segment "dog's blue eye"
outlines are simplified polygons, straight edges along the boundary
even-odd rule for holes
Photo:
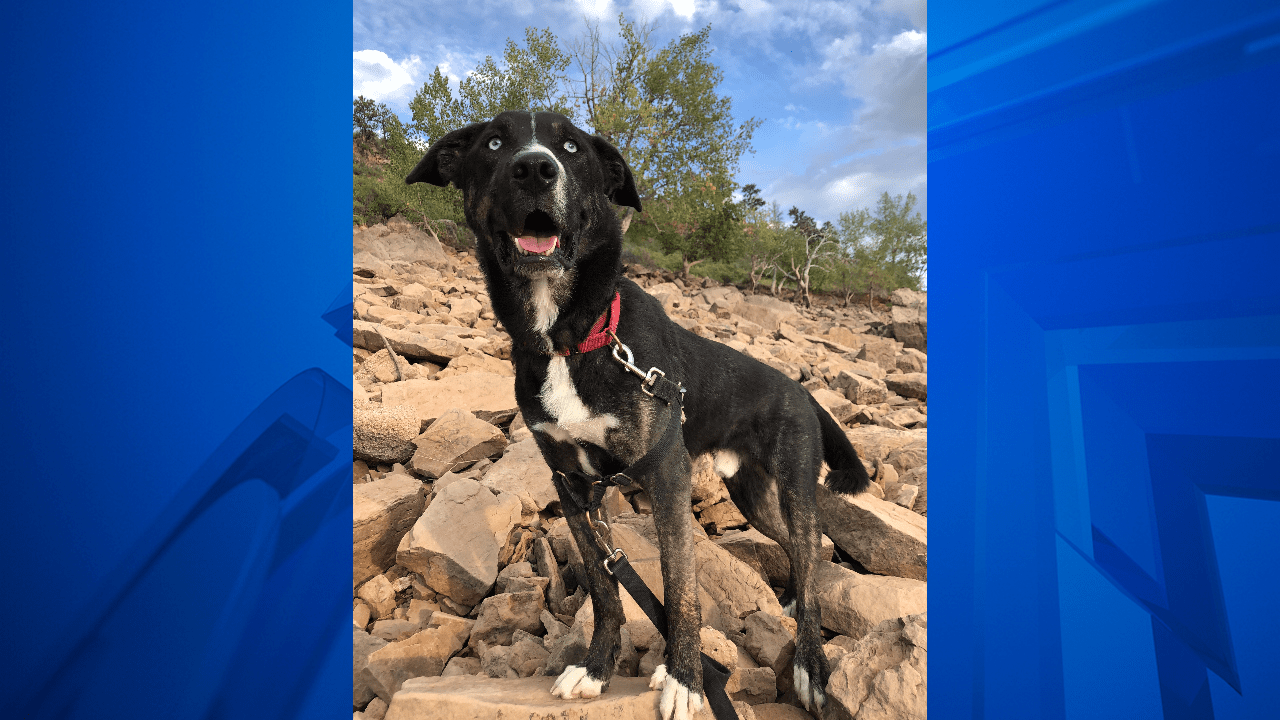
[[[571,153],[576,152],[577,148],[576,144],[571,141],[566,141],[564,144],[564,148]]]
[[[500,139],[494,138],[489,142],[488,147],[492,150],[496,150],[500,148],[502,143]]]

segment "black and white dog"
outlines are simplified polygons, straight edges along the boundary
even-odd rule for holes
[[[813,572],[820,542],[814,489],[824,460],[831,469],[825,482],[837,492],[854,493],[865,489],[869,476],[840,427],[803,387],[775,370],[724,345],[700,337],[670,321],[659,303],[621,273],[621,224],[610,203],[641,209],[631,171],[618,151],[605,140],[586,134],[563,116],[548,112],[505,112],[490,120],[454,131],[434,142],[405,183],[453,184],[463,192],[466,220],[478,239],[478,254],[495,314],[511,336],[517,402],[551,470],[597,477],[620,471],[646,454],[666,429],[670,410],[604,349],[572,354],[620,294],[616,339],[633,350],[637,365],[658,367],[686,389],[682,439],[650,475],[636,479],[651,495],[659,538],[668,627],[665,664],[657,668],[649,685],[662,689],[660,712],[663,720],[689,720],[703,705],[699,633],[701,623],[690,521],[691,457],[710,452],[734,502],[753,526],[785,548],[790,558],[791,583],[781,601],[798,622],[793,684],[804,705],[817,711],[824,705],[828,668],[822,648]],[[617,581],[601,566],[604,555],[584,514],[568,518],[575,541],[585,561],[596,627],[584,665],[567,667],[551,691],[564,698],[595,697],[606,688],[614,668],[624,616]]]

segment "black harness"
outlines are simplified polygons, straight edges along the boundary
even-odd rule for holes
[[[665,609],[634,569],[622,548],[612,547],[612,535],[602,509],[602,501],[608,486],[629,486],[653,470],[676,448],[684,416],[682,404],[685,388],[666,377],[664,372],[653,366],[647,373],[635,366],[633,352],[610,331],[614,358],[628,370],[642,378],[641,391],[660,400],[668,409],[667,426],[660,439],[642,457],[620,472],[602,477],[594,477],[578,471],[566,473],[553,471],[553,482],[568,506],[562,507],[566,515],[585,514],[596,541],[607,555],[602,563],[606,572],[616,577],[665,639],[668,631]],[[704,694],[716,720],[737,720],[737,715],[726,692],[726,685],[730,674],[727,668],[707,655],[701,653]],[[620,354],[625,351],[625,360]]]

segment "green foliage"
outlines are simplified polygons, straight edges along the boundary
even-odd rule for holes
[[[917,200],[913,194],[891,196],[885,191],[873,212],[865,209],[840,214],[840,237],[862,275],[860,281],[864,289],[883,291],[904,287],[919,290],[927,264],[927,225],[918,212],[912,213]]]

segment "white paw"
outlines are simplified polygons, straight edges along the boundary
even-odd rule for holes
[[[823,689],[815,685],[811,685],[809,673],[797,664],[793,668],[793,684],[797,697],[808,711],[819,712],[825,704],[826,699]]]
[[[569,665],[564,670],[552,687],[551,694],[566,700],[576,698],[594,698],[600,696],[603,685],[603,681],[595,679],[589,676],[585,667]]]
[[[655,690],[662,689],[659,704],[659,717],[663,720],[693,720],[694,716],[703,709],[704,703],[703,694],[692,690],[668,675],[664,664],[658,666],[651,677],[649,687]]]
[[[657,690],[662,689],[667,676],[665,664],[659,664],[656,668],[650,679],[649,686],[650,690]]]

